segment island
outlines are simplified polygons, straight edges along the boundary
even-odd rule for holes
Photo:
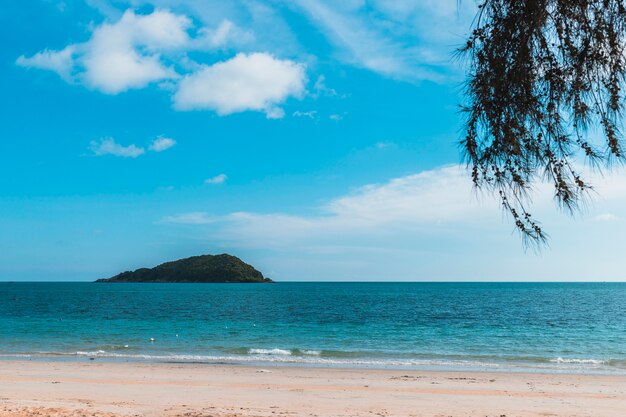
[[[261,272],[234,256],[226,254],[218,255],[200,255],[164,263],[152,268],[141,268],[134,271],[127,271],[106,279],[99,279],[95,282],[118,283],[123,282],[146,283],[272,283],[271,279],[265,278]]]

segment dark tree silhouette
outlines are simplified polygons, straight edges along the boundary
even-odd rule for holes
[[[623,86],[626,70],[625,44],[626,28],[626,8],[624,0],[483,0],[466,44],[459,50],[470,62],[466,90],[467,104],[462,107],[466,117],[466,135],[461,143],[475,186],[499,193],[504,209],[512,215],[517,228],[529,242],[544,243],[547,235],[527,209],[531,187],[539,180],[547,179],[554,184],[555,198],[560,206],[571,211],[577,210],[592,187],[581,176],[578,160],[586,160],[592,167],[601,168],[624,159],[625,151],[620,129],[621,114],[623,107]],[[593,135],[593,128],[602,133]]]

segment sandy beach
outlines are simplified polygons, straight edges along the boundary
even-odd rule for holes
[[[99,417],[152,416],[218,417],[285,416],[508,416],[583,416],[622,417],[626,409],[626,376],[540,374],[534,373],[441,372],[287,367],[263,368],[231,365],[74,362],[1,361],[0,366],[0,415],[21,417],[40,416],[95,416]]]

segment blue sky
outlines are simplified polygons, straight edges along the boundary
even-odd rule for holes
[[[29,0],[4,4],[0,19],[3,43],[0,53],[2,100],[0,134],[0,280],[91,280],[185,256],[227,252],[241,257],[277,280],[623,280],[625,275],[618,261],[625,250],[623,208],[626,201],[626,179],[621,171],[606,177],[591,173],[600,195],[575,219],[558,212],[546,187],[538,186],[534,209],[551,236],[550,247],[538,254],[526,251],[493,197],[473,193],[456,147],[462,130],[458,107],[464,68],[452,55],[469,27],[474,11],[474,2],[434,1],[200,1]]]

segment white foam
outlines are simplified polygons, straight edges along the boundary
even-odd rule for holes
[[[566,358],[559,357],[558,358],[550,360],[550,362],[561,364],[584,364],[601,365],[607,363],[607,362],[603,360],[591,359]]]
[[[107,354],[107,352],[103,350],[98,350],[96,351],[80,351],[76,352],[76,355],[81,356],[106,356]],[[61,354],[62,356],[62,352],[57,354]]]
[[[278,349],[277,348],[273,349],[249,349],[249,354],[266,355],[284,355],[289,356],[291,355],[291,351],[282,349]]]

